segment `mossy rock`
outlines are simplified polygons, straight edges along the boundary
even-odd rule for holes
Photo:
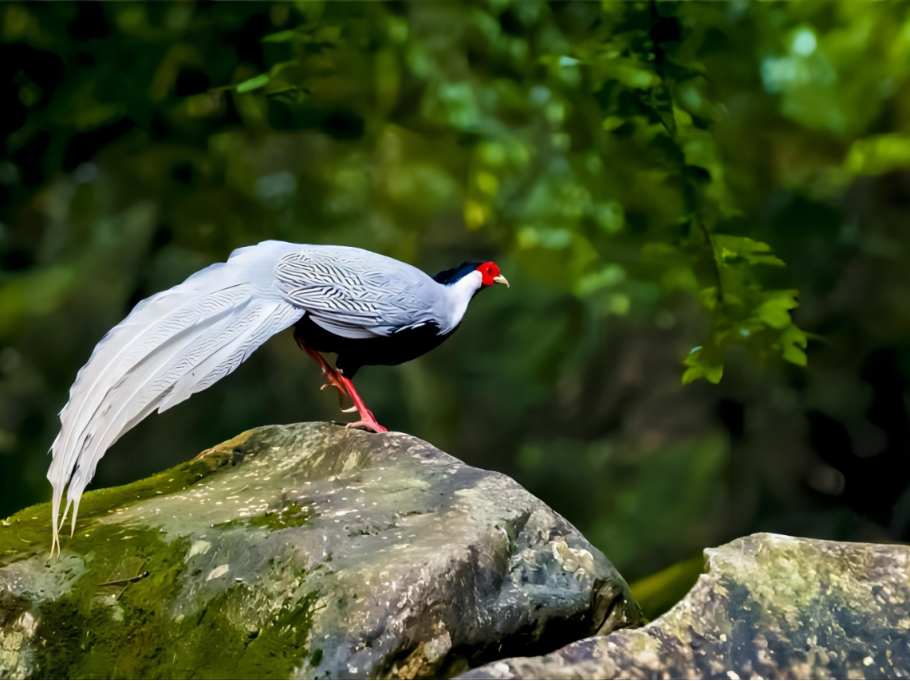
[[[581,640],[549,655],[497,661],[463,675],[468,679],[573,679],[596,678],[635,679],[745,679],[764,678],[907,679],[910,669],[910,547],[814,540],[758,533],[706,552],[707,570],[685,598],[666,614],[640,629],[619,631],[606,637]]]
[[[571,525],[506,476],[470,467],[416,438],[397,433],[375,435],[322,423],[258,428],[207,451],[194,460],[132,485],[85,494],[75,536],[63,540],[62,556],[49,560],[50,505],[33,506],[2,522],[0,529],[0,678],[278,678],[450,676],[504,655],[541,653],[595,632],[637,623],[639,614],[625,583],[602,553],[587,543]]]

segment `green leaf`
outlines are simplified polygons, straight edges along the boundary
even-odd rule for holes
[[[845,165],[849,172],[859,175],[877,175],[901,169],[910,168],[910,136],[902,134],[895,133],[874,136],[858,140],[852,144],[847,156]]]
[[[301,37],[301,33],[297,30],[285,30],[267,36],[263,38],[263,42],[285,42]]]
[[[722,358],[715,349],[707,349],[703,347],[696,347],[691,350],[684,363],[688,368],[684,373],[682,379],[683,386],[698,379],[703,378],[714,384],[718,384],[723,375],[723,367]]]
[[[718,300],[718,288],[714,286],[709,287],[705,287],[698,292],[698,299],[707,309],[713,311],[716,307]]]
[[[798,305],[796,298],[798,292],[794,290],[771,291],[767,300],[756,308],[756,316],[767,325],[775,329],[784,329],[793,323],[788,310],[795,309]]]
[[[713,235],[713,239],[722,259],[726,261],[741,258],[750,264],[757,265],[785,266],[785,262],[773,254],[771,247],[765,243],[753,240],[747,237],[719,234]]]
[[[636,60],[628,59],[614,59],[604,66],[606,73],[620,82],[627,87],[641,90],[650,89],[660,84],[661,80],[650,65]]]
[[[262,87],[268,84],[270,77],[268,74],[261,74],[240,83],[236,87],[236,91],[239,93],[245,93]]]
[[[805,367],[807,364],[807,357],[804,351],[807,346],[807,337],[805,333],[793,324],[785,330],[781,336],[782,352],[783,359],[796,365]]]
[[[714,384],[718,384],[723,374],[723,367],[721,366],[708,369],[701,366],[695,366],[687,369],[684,373],[682,379],[682,384],[685,385],[689,384],[700,378],[704,378]]]

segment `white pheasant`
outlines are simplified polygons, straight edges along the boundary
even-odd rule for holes
[[[234,251],[226,263],[217,263],[189,277],[185,282],[140,302],[125,319],[103,337],[78,375],[61,414],[61,430],[52,446],[53,459],[47,476],[52,485],[53,551],[60,551],[59,534],[68,513],[72,512],[71,533],[75,530],[79,501],[105,451],[153,410],[161,413],[230,374],[269,337],[294,325],[296,343],[320,364],[329,384],[351,398],[361,419],[348,425],[386,433],[363,403],[350,381],[361,365],[400,364],[435,348],[457,329],[472,297],[480,290],[495,283],[509,284],[494,263],[466,263],[432,277],[409,265],[359,248],[305,245],[268,241]],[[331,352],[339,354],[334,369],[318,353]],[[65,492],[67,502],[59,518]]]

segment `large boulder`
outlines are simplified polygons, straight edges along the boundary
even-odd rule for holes
[[[545,653],[578,638],[637,623],[639,614],[627,586],[608,560],[565,520],[506,476],[473,468],[415,438],[397,433],[375,435],[323,423],[259,428],[201,454],[195,460],[133,485],[86,494],[74,538],[64,539],[62,556],[49,560],[50,521],[48,504],[32,507],[2,522],[0,529],[0,677],[86,678],[189,677],[252,678],[329,677],[340,678],[446,676],[506,655]]]
[[[801,539],[769,534],[756,534],[706,552],[708,569],[688,595],[668,613],[641,629],[618,631],[606,637],[581,640],[549,655],[497,661],[463,675],[467,679],[669,679],[837,678],[846,679],[910,677],[910,546],[857,544]]]

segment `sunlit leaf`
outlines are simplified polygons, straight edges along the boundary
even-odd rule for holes
[[[269,83],[270,77],[268,74],[261,74],[242,82],[236,86],[236,91],[239,93],[245,93],[263,87]]]
[[[903,134],[894,133],[874,136],[858,140],[852,144],[847,155],[845,164],[848,171],[858,175],[877,175],[897,170],[910,168],[910,136]]]
[[[750,264],[761,265],[784,266],[785,262],[773,254],[769,245],[746,237],[718,234],[713,236],[713,239],[718,246],[722,257],[725,261],[741,258]]]
[[[776,329],[783,329],[792,324],[789,311],[797,307],[798,303],[796,299],[797,291],[777,291],[775,292],[769,292],[767,299],[756,308],[755,312],[756,316],[769,326]]]

